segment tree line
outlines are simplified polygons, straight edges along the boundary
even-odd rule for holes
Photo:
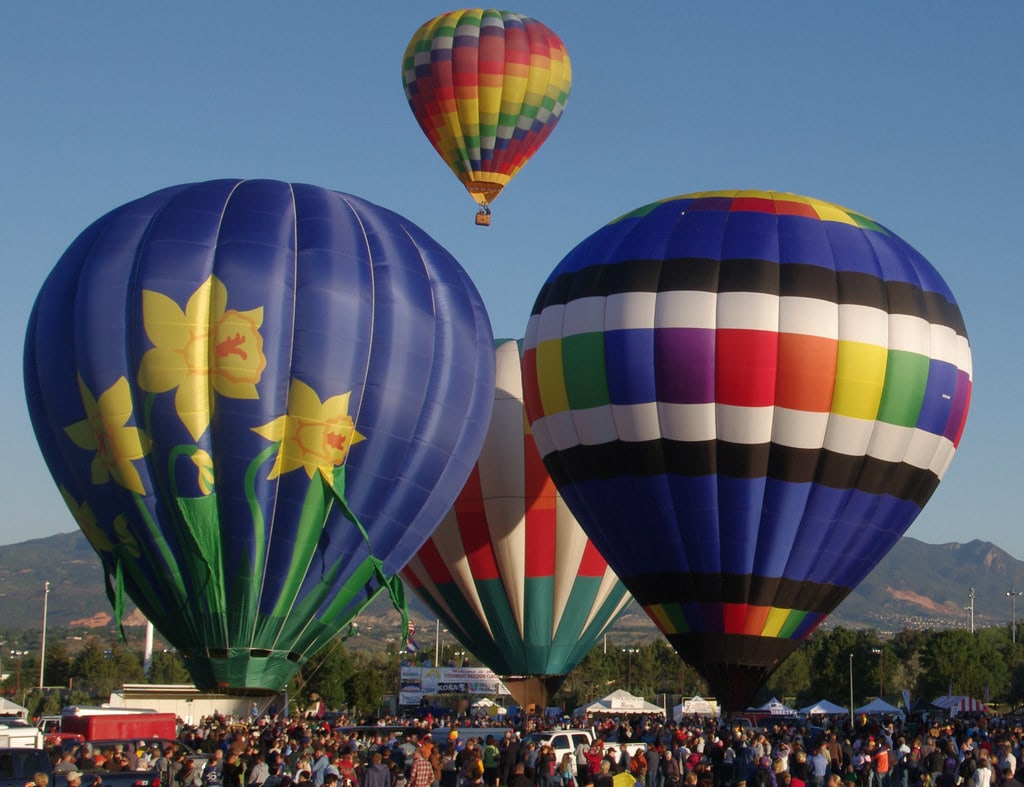
[[[973,633],[962,629],[901,631],[895,634],[839,626],[819,629],[779,666],[754,701],[760,703],[774,695],[800,707],[825,698],[845,706],[852,699],[857,706],[879,695],[897,705],[904,689],[915,699],[930,699],[951,692],[1014,707],[1024,700],[1024,645],[1015,641],[1008,626],[982,628]],[[19,651],[5,644],[2,651],[4,679],[0,687],[5,696],[28,708],[33,715],[56,713],[65,705],[101,703],[124,683],[190,683],[180,656],[171,650],[154,652],[148,676],[143,668],[142,654],[111,635],[88,637],[73,654],[60,638],[47,646],[42,691],[39,687],[38,651]],[[620,688],[654,702],[668,704],[693,695],[707,696],[707,685],[697,672],[679,658],[663,638],[643,643],[621,643],[608,638],[593,649],[566,679],[552,702],[569,710]],[[398,655],[381,650],[350,650],[340,638],[308,661],[290,684],[289,693],[302,707],[316,697],[329,708],[345,708],[359,717],[381,714],[383,697],[398,693]]]

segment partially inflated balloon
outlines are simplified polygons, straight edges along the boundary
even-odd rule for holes
[[[395,576],[441,520],[469,474],[485,435],[493,398],[493,342],[483,304],[465,272],[445,250],[407,219],[356,197],[311,186],[267,181],[224,180],[171,187],[122,206],[93,223],[68,249],[43,285],[30,319],[25,348],[25,382],[30,414],[42,452],[71,511],[104,563],[110,594],[120,614],[124,590],[183,657],[199,688],[279,690],[306,659],[331,639],[386,584],[394,590]]]
[[[486,213],[488,206],[547,138],[562,115],[571,86],[571,67],[566,49],[557,35],[539,21],[510,11],[467,9],[445,13],[423,24],[414,34],[403,56],[403,82],[408,102],[425,136]]]
[[[532,703],[542,707],[575,665],[588,653],[630,597],[562,501],[542,463],[528,427],[523,408],[519,343],[504,339],[496,348],[496,393],[490,426],[480,457],[455,504],[436,531],[401,574],[405,580],[447,626],[454,636],[487,666],[504,677],[512,693],[524,705]]]
[[[943,279],[919,253],[889,230],[866,217],[819,200],[770,192],[718,192],[682,196],[647,205],[610,223],[579,244],[553,271],[536,302],[525,339],[524,393],[538,448],[563,497],[623,582],[683,657],[701,670],[728,709],[744,708],[762,681],[874,567],[918,515],[948,468],[964,428],[971,390],[971,353],[959,308]]]

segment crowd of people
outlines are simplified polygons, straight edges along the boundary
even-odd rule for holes
[[[342,718],[330,723],[315,719],[265,717],[237,722],[219,716],[181,727],[179,739],[155,751],[144,742],[99,749],[87,743],[61,752],[53,770],[64,773],[70,787],[102,783],[102,773],[120,770],[155,770],[163,787],[1024,787],[1016,778],[1023,732],[1020,726],[989,718],[903,726],[897,721],[862,720],[852,728],[843,722],[816,728],[788,722],[748,728],[714,720],[689,719],[676,723],[659,716],[638,716],[576,722],[593,725],[593,740],[559,756],[549,744],[536,744],[505,724],[469,737],[459,733],[460,719],[385,719],[361,728]],[[440,741],[431,731],[442,725],[452,728]],[[526,730],[544,726],[543,719],[524,724]]]

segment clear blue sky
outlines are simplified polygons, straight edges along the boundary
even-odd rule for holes
[[[537,17],[561,35],[573,60],[574,82],[566,113],[546,144],[496,203],[492,228],[474,227],[472,202],[420,133],[404,99],[399,69],[405,44],[421,22],[452,7],[424,2],[44,2],[12,0],[0,8],[0,239],[0,326],[8,340],[0,345],[0,403],[9,416],[0,468],[0,545],[75,529],[39,457],[24,405],[20,357],[28,312],[44,277],[76,234],[107,210],[167,185],[222,177],[267,178],[311,183],[355,194],[397,211],[426,229],[462,262],[483,294],[497,336],[521,337],[539,286],[565,253],[601,225],[632,208],[668,196],[707,189],[750,188],[790,191],[836,202],[879,220],[916,246],[942,273],[959,299],[974,350],[975,395],[963,443],[942,486],[908,534],[931,543],[985,539],[1024,559],[1020,517],[1024,508],[1021,338],[1024,285],[1024,100],[1024,3],[1014,0],[981,3],[657,2],[521,2],[511,9]]]

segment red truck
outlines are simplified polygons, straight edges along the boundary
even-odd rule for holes
[[[177,719],[175,713],[163,713],[152,711],[126,712],[117,712],[123,709],[104,709],[98,713],[79,708],[66,708],[62,714],[61,723],[61,734],[77,734],[87,741],[119,739],[141,739],[158,738],[175,739],[177,735]]]

